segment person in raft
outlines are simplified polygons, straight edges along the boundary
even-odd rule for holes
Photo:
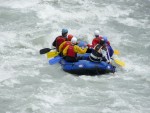
[[[100,36],[100,34],[99,30],[95,30],[94,35],[95,36],[92,41],[92,47],[94,47],[98,44],[99,44],[102,38],[102,36]]]
[[[93,62],[99,62],[104,61],[108,63],[110,63],[106,56],[107,51],[106,47],[105,43],[106,44],[104,40],[105,39],[100,39],[102,40],[98,43],[100,44],[98,44],[94,47],[92,52],[89,56],[89,60]]]
[[[62,56],[63,56],[63,53],[62,52],[67,46],[72,44],[71,41],[71,40],[73,36],[74,35],[68,35],[68,38],[67,36],[68,41],[64,41],[59,47],[59,55]]]
[[[59,36],[55,38],[54,42],[52,44],[55,48],[56,46],[57,51],[59,51],[59,46],[65,41],[67,41],[68,29],[62,29],[62,35]]]
[[[77,38],[75,37],[74,36],[71,40],[71,45],[67,45],[63,51],[64,59],[69,62],[77,62],[77,61],[82,59],[82,57],[78,57],[77,54],[77,53],[82,54],[86,53],[87,49],[88,48],[83,48],[85,49],[80,48],[77,44]]]
[[[94,37],[92,41],[92,44],[87,44],[88,48],[87,53],[91,53],[93,49],[96,45],[100,43],[101,39],[103,39],[102,35],[101,37],[100,34],[99,30],[95,30],[94,33]]]
[[[109,41],[108,40],[106,36],[103,36],[103,38],[106,44],[107,53],[107,57],[111,57],[110,58],[113,56],[114,51],[111,46]]]

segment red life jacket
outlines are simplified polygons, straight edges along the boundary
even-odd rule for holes
[[[74,46],[73,45],[69,45],[69,47],[67,51],[67,56],[73,57],[77,57],[75,56],[77,55],[74,50]]]
[[[68,39],[61,36],[58,36],[56,39],[56,48],[58,49],[61,44]]]
[[[99,43],[102,38],[102,36],[98,36],[100,37],[95,37],[92,42],[92,46],[95,47],[98,43],[99,45]]]
[[[71,42],[70,41],[66,41],[62,48],[63,51],[67,45],[71,45]]]

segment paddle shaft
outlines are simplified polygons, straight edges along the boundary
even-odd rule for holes
[[[44,48],[40,50],[39,53],[41,54],[45,54],[49,52],[54,49],[57,49],[55,48],[52,49],[48,48]]]
[[[106,46],[108,57],[110,63],[111,63],[110,58],[109,52],[107,47]]]

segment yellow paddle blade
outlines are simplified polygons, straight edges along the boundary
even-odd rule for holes
[[[125,62],[121,61],[117,59],[114,59],[115,63],[123,67],[125,66]]]
[[[60,53],[56,51],[51,51],[53,52],[48,52],[47,54],[47,58],[51,58],[56,56]]]
[[[120,53],[119,50],[114,50],[114,54],[117,55],[121,54]]]

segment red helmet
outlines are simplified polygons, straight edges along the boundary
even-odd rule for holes
[[[70,33],[67,38],[68,38],[68,42],[69,40],[70,42],[73,37],[72,33],[71,35]]]

